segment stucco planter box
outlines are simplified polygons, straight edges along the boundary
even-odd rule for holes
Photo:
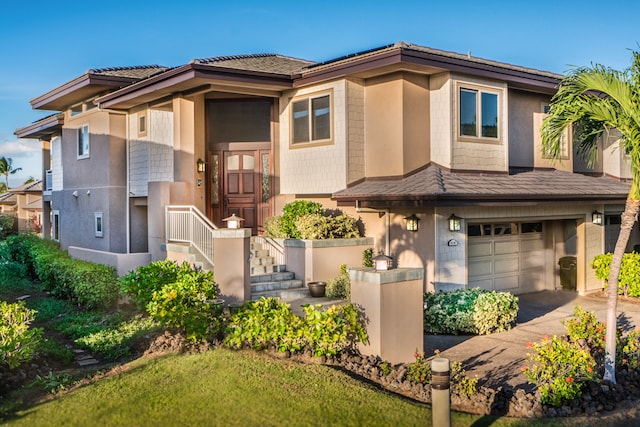
[[[307,283],[314,281],[325,281],[338,276],[340,264],[345,264],[349,267],[362,267],[363,250],[373,248],[374,240],[371,236],[365,238],[314,240],[307,240],[285,239],[284,242],[287,270],[295,273],[297,278],[303,280]]]

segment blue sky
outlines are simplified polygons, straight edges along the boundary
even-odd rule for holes
[[[90,68],[154,64],[174,66],[186,63],[191,59],[223,55],[267,52],[320,61],[400,41],[463,53],[494,60],[560,73],[574,66],[598,63],[622,70],[630,64],[631,49],[639,49],[640,37],[640,3],[635,0],[521,1],[391,1],[331,0],[309,3],[290,1],[196,1],[154,0],[94,2],[67,0],[62,2],[24,0],[3,3],[0,21],[0,155],[13,158],[14,165],[24,169],[10,178],[10,186],[17,186],[30,176],[40,177],[39,142],[32,140],[18,140],[12,132],[51,113],[31,110],[29,100],[81,75]]]

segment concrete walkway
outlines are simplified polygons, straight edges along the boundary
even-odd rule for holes
[[[470,377],[476,376],[482,384],[495,387],[507,384],[515,388],[531,389],[520,369],[529,364],[527,343],[540,340],[543,336],[562,335],[567,334],[561,321],[571,317],[576,304],[588,311],[594,311],[601,322],[606,320],[606,298],[593,296],[580,296],[576,293],[563,291],[544,291],[519,296],[519,312],[516,326],[510,331],[483,336],[447,336],[429,335],[425,336],[424,347],[425,353],[428,357],[434,354],[434,350],[438,349],[440,356],[461,363]],[[628,330],[640,327],[640,304],[624,300],[621,296],[618,301],[618,325]]]

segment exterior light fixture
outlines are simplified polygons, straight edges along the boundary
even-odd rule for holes
[[[600,212],[596,210],[592,212],[592,223],[598,225],[602,225],[603,223],[603,213]]]
[[[199,158],[197,161],[197,172],[200,173],[204,173],[205,171],[205,162],[201,159]]]
[[[230,217],[223,219],[223,221],[227,223],[227,228],[232,229],[236,229],[240,228],[241,224],[241,222],[245,220],[246,219],[236,216],[234,212]]]
[[[415,214],[410,215],[412,216],[408,216],[404,218],[407,222],[406,223],[406,230],[412,232],[417,232],[419,228],[419,224],[418,224],[420,220]]]
[[[375,270],[380,271],[388,270],[392,269],[392,258],[388,256],[384,255],[384,254],[381,250],[378,255],[373,258],[373,262]]]
[[[458,217],[453,214],[449,217],[448,222],[448,227],[449,231],[460,231],[461,227],[461,218]]]

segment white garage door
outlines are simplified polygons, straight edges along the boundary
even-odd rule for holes
[[[468,279],[469,287],[478,287],[483,289],[501,291],[508,291],[516,294],[530,292],[544,289],[544,272],[545,262],[543,233],[541,222],[527,223],[472,224],[468,226]]]

